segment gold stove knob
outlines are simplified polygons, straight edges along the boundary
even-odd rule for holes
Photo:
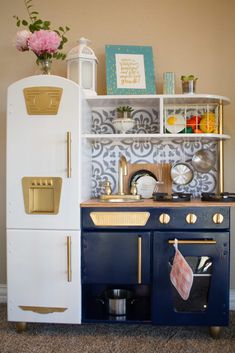
[[[223,223],[224,217],[223,215],[219,213],[215,213],[213,216],[213,221],[215,224],[219,224]]]
[[[189,213],[191,214],[187,214],[186,218],[186,222],[189,224],[195,224],[197,220],[197,216],[195,214]]]
[[[159,217],[159,220],[161,224],[168,224],[170,221],[170,216],[167,214],[166,213],[162,213]]]

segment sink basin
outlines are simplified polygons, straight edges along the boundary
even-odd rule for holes
[[[124,199],[118,198],[120,199],[107,199],[105,200],[101,199],[98,201],[103,202],[111,202],[109,203],[113,202],[111,203],[117,202],[115,203],[121,202],[119,203],[123,202],[121,203],[136,202],[141,202],[144,200],[136,199],[137,200],[131,199]]]
[[[104,202],[118,202],[123,203],[134,202],[138,202],[142,201],[140,197],[140,195],[122,195],[114,194],[112,195],[100,195],[99,200],[99,201]]]

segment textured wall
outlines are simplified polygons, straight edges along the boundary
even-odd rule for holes
[[[144,0],[120,0],[115,3],[107,0],[69,0],[65,2],[55,0],[45,1],[34,0],[34,4],[43,19],[49,19],[55,26],[64,25],[70,26],[71,30],[68,34],[69,41],[66,47],[67,51],[74,46],[79,37],[84,36],[92,40],[92,46],[99,60],[98,73],[98,94],[105,94],[105,61],[104,48],[105,44],[149,45],[153,47],[157,89],[158,93],[162,93],[162,76],[164,71],[175,71],[177,79],[177,92],[180,93],[180,74],[194,74],[199,77],[197,89],[197,93],[208,93],[228,96],[231,100],[231,105],[225,108],[225,131],[232,135],[232,140],[225,143],[225,190],[235,191],[234,181],[235,173],[234,155],[235,145],[235,125],[233,120],[235,113],[235,67],[234,63],[235,49],[232,40],[235,36],[235,0]],[[1,9],[0,17],[2,32],[0,46],[0,189],[0,284],[6,283],[5,220],[5,165],[6,91],[9,84],[24,77],[32,75],[36,73],[35,56],[31,53],[18,53],[12,44],[12,39],[16,31],[15,23],[12,17],[15,13],[20,17],[26,17],[26,12],[23,5],[23,0],[8,0]],[[53,74],[66,75],[66,62],[58,62],[53,64]],[[235,239],[232,239],[232,279],[231,288],[235,288]],[[235,230],[235,213],[233,209],[232,234]]]

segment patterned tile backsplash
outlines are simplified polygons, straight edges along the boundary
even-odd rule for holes
[[[125,139],[117,140],[95,141],[92,145],[92,197],[98,197],[104,190],[102,185],[106,179],[110,180],[112,187],[113,193],[117,192],[118,168],[118,162],[121,154],[124,155],[129,163],[168,163],[173,164],[180,161],[190,162],[195,152],[203,148],[210,149],[217,157],[218,151],[217,142],[211,141],[203,142],[200,140],[189,141],[185,140],[173,140],[147,139],[144,141],[130,139],[127,132]],[[216,191],[217,181],[218,175],[216,164],[208,173],[200,173],[194,170],[194,178],[189,184],[182,186],[172,184],[173,191],[178,192],[191,192],[196,198],[202,192],[212,192]],[[135,109],[134,113],[132,116],[135,121],[135,126],[129,133],[159,133],[159,119],[158,112],[154,109]],[[92,133],[99,134],[104,133],[109,134],[115,132],[112,122],[116,114],[115,109],[111,110],[98,109],[92,112]]]

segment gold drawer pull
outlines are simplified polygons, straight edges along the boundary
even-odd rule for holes
[[[67,177],[70,178],[71,178],[71,132],[68,131],[67,134]]]
[[[48,307],[30,306],[19,306],[20,309],[26,311],[31,311],[40,314],[49,314],[59,312],[63,312],[67,310],[67,308],[59,307]]]
[[[186,218],[186,222],[189,224],[195,224],[197,220],[197,216],[195,214],[191,214],[191,213],[187,215]]]
[[[217,213],[213,215],[213,222],[216,224],[222,224],[224,219],[224,216],[222,214],[218,213]]]
[[[142,240],[141,236],[138,236],[138,284],[141,284],[142,280]]]
[[[216,244],[216,240],[178,240],[178,244],[190,244],[188,245],[193,244]],[[174,244],[175,242],[175,240],[168,240],[168,244]]]
[[[68,282],[72,282],[72,278],[71,261],[71,236],[67,236],[67,280]]]
[[[170,221],[170,216],[168,214],[164,213],[159,216],[159,220],[161,224],[168,224]]]

